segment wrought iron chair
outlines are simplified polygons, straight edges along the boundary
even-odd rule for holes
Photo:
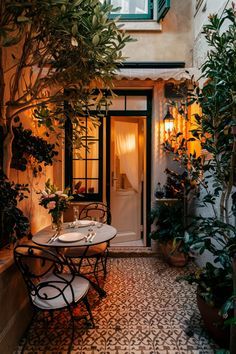
[[[98,202],[100,203],[91,203],[85,206],[81,211],[79,217],[81,219],[85,219],[92,220],[94,217],[99,218],[100,218],[101,222],[102,222],[109,225],[111,224],[111,214],[109,208],[105,204]]]
[[[81,301],[85,304],[92,326],[94,326],[93,318],[89,303],[87,298],[87,294],[89,289],[89,281],[83,277],[73,274],[69,271],[66,273],[62,271],[65,269],[65,263],[59,256],[52,252],[38,246],[20,245],[15,247],[14,252],[14,256],[15,262],[22,275],[27,287],[31,304],[32,304],[35,316],[40,311],[44,311],[51,315],[55,311],[66,309],[69,311],[72,323],[72,333],[71,340],[68,352],[70,352],[73,342],[75,329],[73,312],[73,308]],[[86,317],[84,316],[75,319],[85,318],[87,324],[89,323]]]
[[[108,242],[104,242],[97,245],[85,247],[73,248],[69,248],[65,249],[64,255],[67,259],[76,272],[80,273],[84,271],[84,274],[93,274],[98,284],[99,282],[98,275],[102,271],[105,279],[107,273],[107,269],[108,247],[109,246]],[[105,204],[101,203],[90,203],[82,209],[79,216],[80,220],[85,219],[89,220],[93,220],[93,218],[99,218],[100,222],[108,224],[111,224],[111,214],[109,208]]]

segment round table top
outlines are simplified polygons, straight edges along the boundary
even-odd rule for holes
[[[94,238],[92,242],[86,242],[85,238],[81,240],[77,241],[69,242],[63,242],[58,239],[48,244],[49,239],[55,234],[55,231],[49,226],[43,229],[38,232],[33,236],[32,241],[36,244],[41,246],[54,247],[79,247],[90,246],[98,244],[109,241],[115,237],[118,231],[113,227],[104,223],[101,228],[96,226],[96,225],[92,227],[94,232],[96,233]],[[63,226],[60,235],[68,233],[80,233],[86,236],[88,233],[89,226],[79,227],[75,227],[71,228],[70,225],[72,223],[63,223]]]

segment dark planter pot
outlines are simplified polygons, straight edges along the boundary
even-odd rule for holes
[[[206,303],[204,299],[197,293],[197,303],[204,325],[204,326],[214,341],[221,347],[227,349],[229,348],[230,338],[230,327],[228,326],[224,326],[224,321],[222,317],[218,315],[219,309],[213,307]]]
[[[160,248],[163,255],[166,261],[170,264],[177,267],[182,267],[186,265],[188,261],[188,255],[187,255],[180,251],[180,249],[181,243],[177,244],[174,248],[173,241],[171,240],[166,243],[160,243]]]

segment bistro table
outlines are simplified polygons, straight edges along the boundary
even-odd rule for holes
[[[80,233],[84,235],[84,238],[78,241],[68,242],[62,242],[57,237],[54,241],[50,242],[49,241],[55,232],[54,233],[51,227],[47,227],[43,229],[38,232],[33,236],[32,241],[37,245],[51,248],[56,249],[56,251],[62,258],[66,265],[67,265],[71,268],[69,264],[63,255],[63,248],[85,247],[87,249],[92,246],[97,245],[101,243],[108,242],[116,236],[117,230],[113,227],[109,225],[103,223],[101,227],[96,226],[96,223],[92,226],[95,236],[91,242],[86,240],[86,236],[89,232],[90,226],[70,227],[73,223],[63,223],[62,230],[60,231],[60,235],[70,233]],[[106,292],[95,282],[88,278],[89,281],[93,287],[102,297],[106,296]],[[73,271],[73,269],[70,270]]]

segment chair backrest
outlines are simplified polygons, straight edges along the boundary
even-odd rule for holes
[[[37,296],[43,300],[55,300],[57,297],[61,296],[67,287],[71,287],[70,288],[72,295],[72,302],[74,302],[74,293],[71,284],[75,276],[71,275],[70,279],[65,279],[60,275],[62,274],[64,265],[61,259],[54,253],[50,251],[37,246],[21,245],[15,247],[14,252],[14,257],[15,263],[20,271],[26,284],[30,297],[31,302],[33,297]],[[55,290],[51,298],[50,299],[44,290],[44,288],[48,288],[50,287]],[[50,281],[50,275],[54,276],[53,280]],[[60,283],[60,286],[58,287],[57,283]]]
[[[111,214],[109,209],[106,204],[100,203],[90,203],[81,210],[79,217],[81,219],[88,219],[92,220],[92,218],[100,218],[98,219],[102,222],[110,225],[111,223]]]

